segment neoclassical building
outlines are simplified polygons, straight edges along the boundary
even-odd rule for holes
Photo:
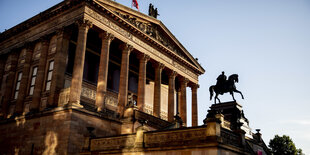
[[[175,128],[183,127],[184,133],[194,130],[203,133],[211,127],[212,123],[208,126],[197,127],[197,101],[198,77],[205,72],[197,61],[182,45],[166,27],[161,21],[110,0],[66,0],[0,34],[0,104],[1,110],[0,133],[2,137],[0,141],[0,154],[54,154],[101,153],[95,148],[111,142],[117,143],[121,141],[101,139],[96,143],[98,137],[108,137],[128,135],[134,135],[136,142],[141,142],[141,131],[153,132],[170,130],[174,133]],[[187,130],[187,104],[191,104],[192,128]],[[191,103],[187,103],[186,88],[191,87]],[[242,148],[236,148],[232,152],[243,153]],[[214,121],[210,120],[216,128],[221,128]],[[137,151],[143,152],[140,144]],[[226,134],[233,132],[225,128]],[[217,132],[210,136],[219,136]],[[134,152],[130,149],[123,152]],[[226,148],[227,153],[231,148]]]

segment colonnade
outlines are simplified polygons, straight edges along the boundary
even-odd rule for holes
[[[168,121],[172,122],[174,119],[176,99],[175,101],[176,78],[178,78],[180,88],[178,111],[184,123],[186,124],[186,115],[187,111],[186,104],[186,89],[189,85],[192,90],[192,126],[197,126],[197,92],[198,84],[189,81],[187,78],[183,77],[171,68],[165,68],[164,62],[156,62],[152,63],[155,70],[154,90],[153,111],[153,115],[156,117],[160,117],[161,89],[162,73],[163,69],[168,70],[168,76],[169,80],[168,89]],[[82,107],[80,104],[80,98],[82,87],[84,63],[86,49],[87,35],[90,28],[92,28],[92,23],[86,20],[78,20],[78,32],[71,85],[68,106]],[[63,86],[66,61],[63,57],[67,57],[68,53],[69,39],[70,33],[66,33],[64,28],[57,33],[57,48],[54,59],[54,68],[48,100],[48,105],[56,107],[59,106],[57,102],[60,90]],[[104,103],[105,92],[107,91],[107,85],[110,45],[114,37],[111,33],[101,30],[99,34],[102,44],[101,49],[97,87],[95,104],[99,111],[105,108]],[[117,111],[122,116],[128,101],[128,87],[129,65],[129,59],[130,53],[134,50],[133,46],[123,42],[120,47],[122,51],[120,76]],[[48,39],[41,39],[42,47],[40,57],[38,64],[38,69],[34,91],[30,108],[31,111],[38,111],[44,84],[44,79],[48,65],[47,61],[48,45]],[[139,65],[138,85],[137,106],[140,111],[143,111],[145,102],[146,86],[146,81],[147,63],[151,58],[150,56],[139,51],[138,55]],[[23,104],[25,97],[29,74],[32,50],[27,50],[26,54],[25,63],[22,71],[21,88],[20,92],[25,95],[19,95],[16,104],[15,111],[20,114],[23,110]],[[13,82],[9,81],[10,82],[7,86],[5,95],[8,96],[10,91],[12,92]],[[11,65],[13,71],[16,67],[16,59],[13,55],[12,61],[15,65]],[[8,102],[4,96],[4,106],[6,110],[9,102]],[[9,77],[13,78],[15,74],[10,72]],[[0,72],[1,79],[4,73]]]

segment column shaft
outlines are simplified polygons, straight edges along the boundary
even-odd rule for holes
[[[169,122],[173,122],[174,120],[174,116],[175,110],[174,112],[175,108],[174,110],[175,102],[175,94],[174,96],[175,88],[175,82],[176,72],[174,71],[172,71],[169,76],[169,80],[168,101],[168,120]]]
[[[0,59],[0,90],[3,83],[2,81],[5,69],[5,63],[7,58],[5,57],[7,56],[2,55]]]
[[[188,81],[188,79],[184,78],[181,81],[181,94],[180,101],[181,99],[180,106],[180,116],[182,119],[185,127],[187,124],[186,125],[187,120],[186,113],[187,115],[186,99],[186,89]]]
[[[16,69],[18,62],[18,54],[17,52],[13,52],[8,58],[7,63],[5,64],[9,64],[10,67],[5,68],[6,79],[2,80],[5,81],[5,89],[3,97],[2,109],[2,113],[5,119],[7,117],[9,108],[9,103],[11,99],[12,95],[12,93],[15,88],[13,88],[14,84],[15,74],[16,76]]]
[[[59,106],[58,104],[58,100],[61,89],[63,89],[65,80],[65,72],[67,61],[68,50],[69,46],[70,34],[66,32],[64,28],[58,30],[57,34],[56,53],[54,59],[54,67],[53,71],[52,76],[50,91],[50,95],[48,101],[48,106],[51,107],[55,107]]]
[[[160,108],[161,100],[161,76],[162,70],[164,67],[165,66],[161,63],[158,63],[154,65],[155,69],[155,77],[154,92],[153,113],[154,116],[159,117],[160,117],[160,112],[161,106]]]
[[[106,32],[102,32],[100,35],[101,39],[102,39],[102,43],[100,59],[99,69],[97,87],[96,97],[96,101],[95,103],[98,111],[100,111],[104,108],[104,97],[107,87],[108,68],[109,60],[109,54],[110,44],[114,37],[112,34]]]
[[[84,68],[84,64],[86,48],[87,35],[88,31],[91,26],[91,24],[89,21],[81,20],[83,21],[79,21],[79,27],[77,44],[74,63],[73,72],[70,90],[69,105],[70,106],[75,106],[73,105],[80,106],[80,97],[82,88],[83,72]]]
[[[33,51],[33,47],[29,45],[27,45],[26,50],[25,61],[23,65],[22,74],[22,78],[20,84],[18,96],[16,103],[15,109],[15,113],[17,114],[21,114],[23,113],[24,105],[24,100],[26,96],[27,92],[28,80],[29,76],[30,68],[32,57]]]
[[[192,92],[192,126],[197,126],[198,124],[198,120],[197,105],[197,90],[198,86],[197,84],[193,84],[192,88],[191,86]]]
[[[129,66],[129,57],[131,50],[132,52],[133,47],[127,44],[123,44],[122,46],[121,44],[122,52],[121,68],[120,75],[119,89],[118,98],[118,113],[122,116],[123,116],[124,110],[125,105],[127,105],[128,99],[128,84]]]
[[[150,57],[149,56],[142,53],[139,56],[139,73],[138,88],[138,92],[137,105],[139,110],[142,111],[143,111],[145,102],[145,93],[146,77],[146,69],[147,61],[148,61]]]
[[[32,99],[32,103],[30,105],[30,111],[39,111],[40,105],[41,95],[43,87],[44,81],[45,70],[47,57],[49,42],[50,41],[46,38],[43,38],[41,42],[42,46],[40,56],[38,67],[36,80],[35,82],[34,91]]]

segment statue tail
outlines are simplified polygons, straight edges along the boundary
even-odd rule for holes
[[[214,88],[214,86],[210,86],[209,88],[210,94],[210,100],[212,100]]]

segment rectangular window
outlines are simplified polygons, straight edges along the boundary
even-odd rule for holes
[[[37,67],[33,67],[31,79],[30,87],[29,91],[29,95],[33,95],[35,84],[36,79],[37,75],[37,71],[38,67],[36,66]]]
[[[54,66],[54,61],[53,60],[49,62],[49,64],[47,76],[46,85],[46,91],[50,90],[51,83],[52,77]]]
[[[17,78],[15,91],[14,95],[14,99],[17,99],[18,98],[18,94],[20,86],[20,84],[22,77],[22,72],[19,72]]]

